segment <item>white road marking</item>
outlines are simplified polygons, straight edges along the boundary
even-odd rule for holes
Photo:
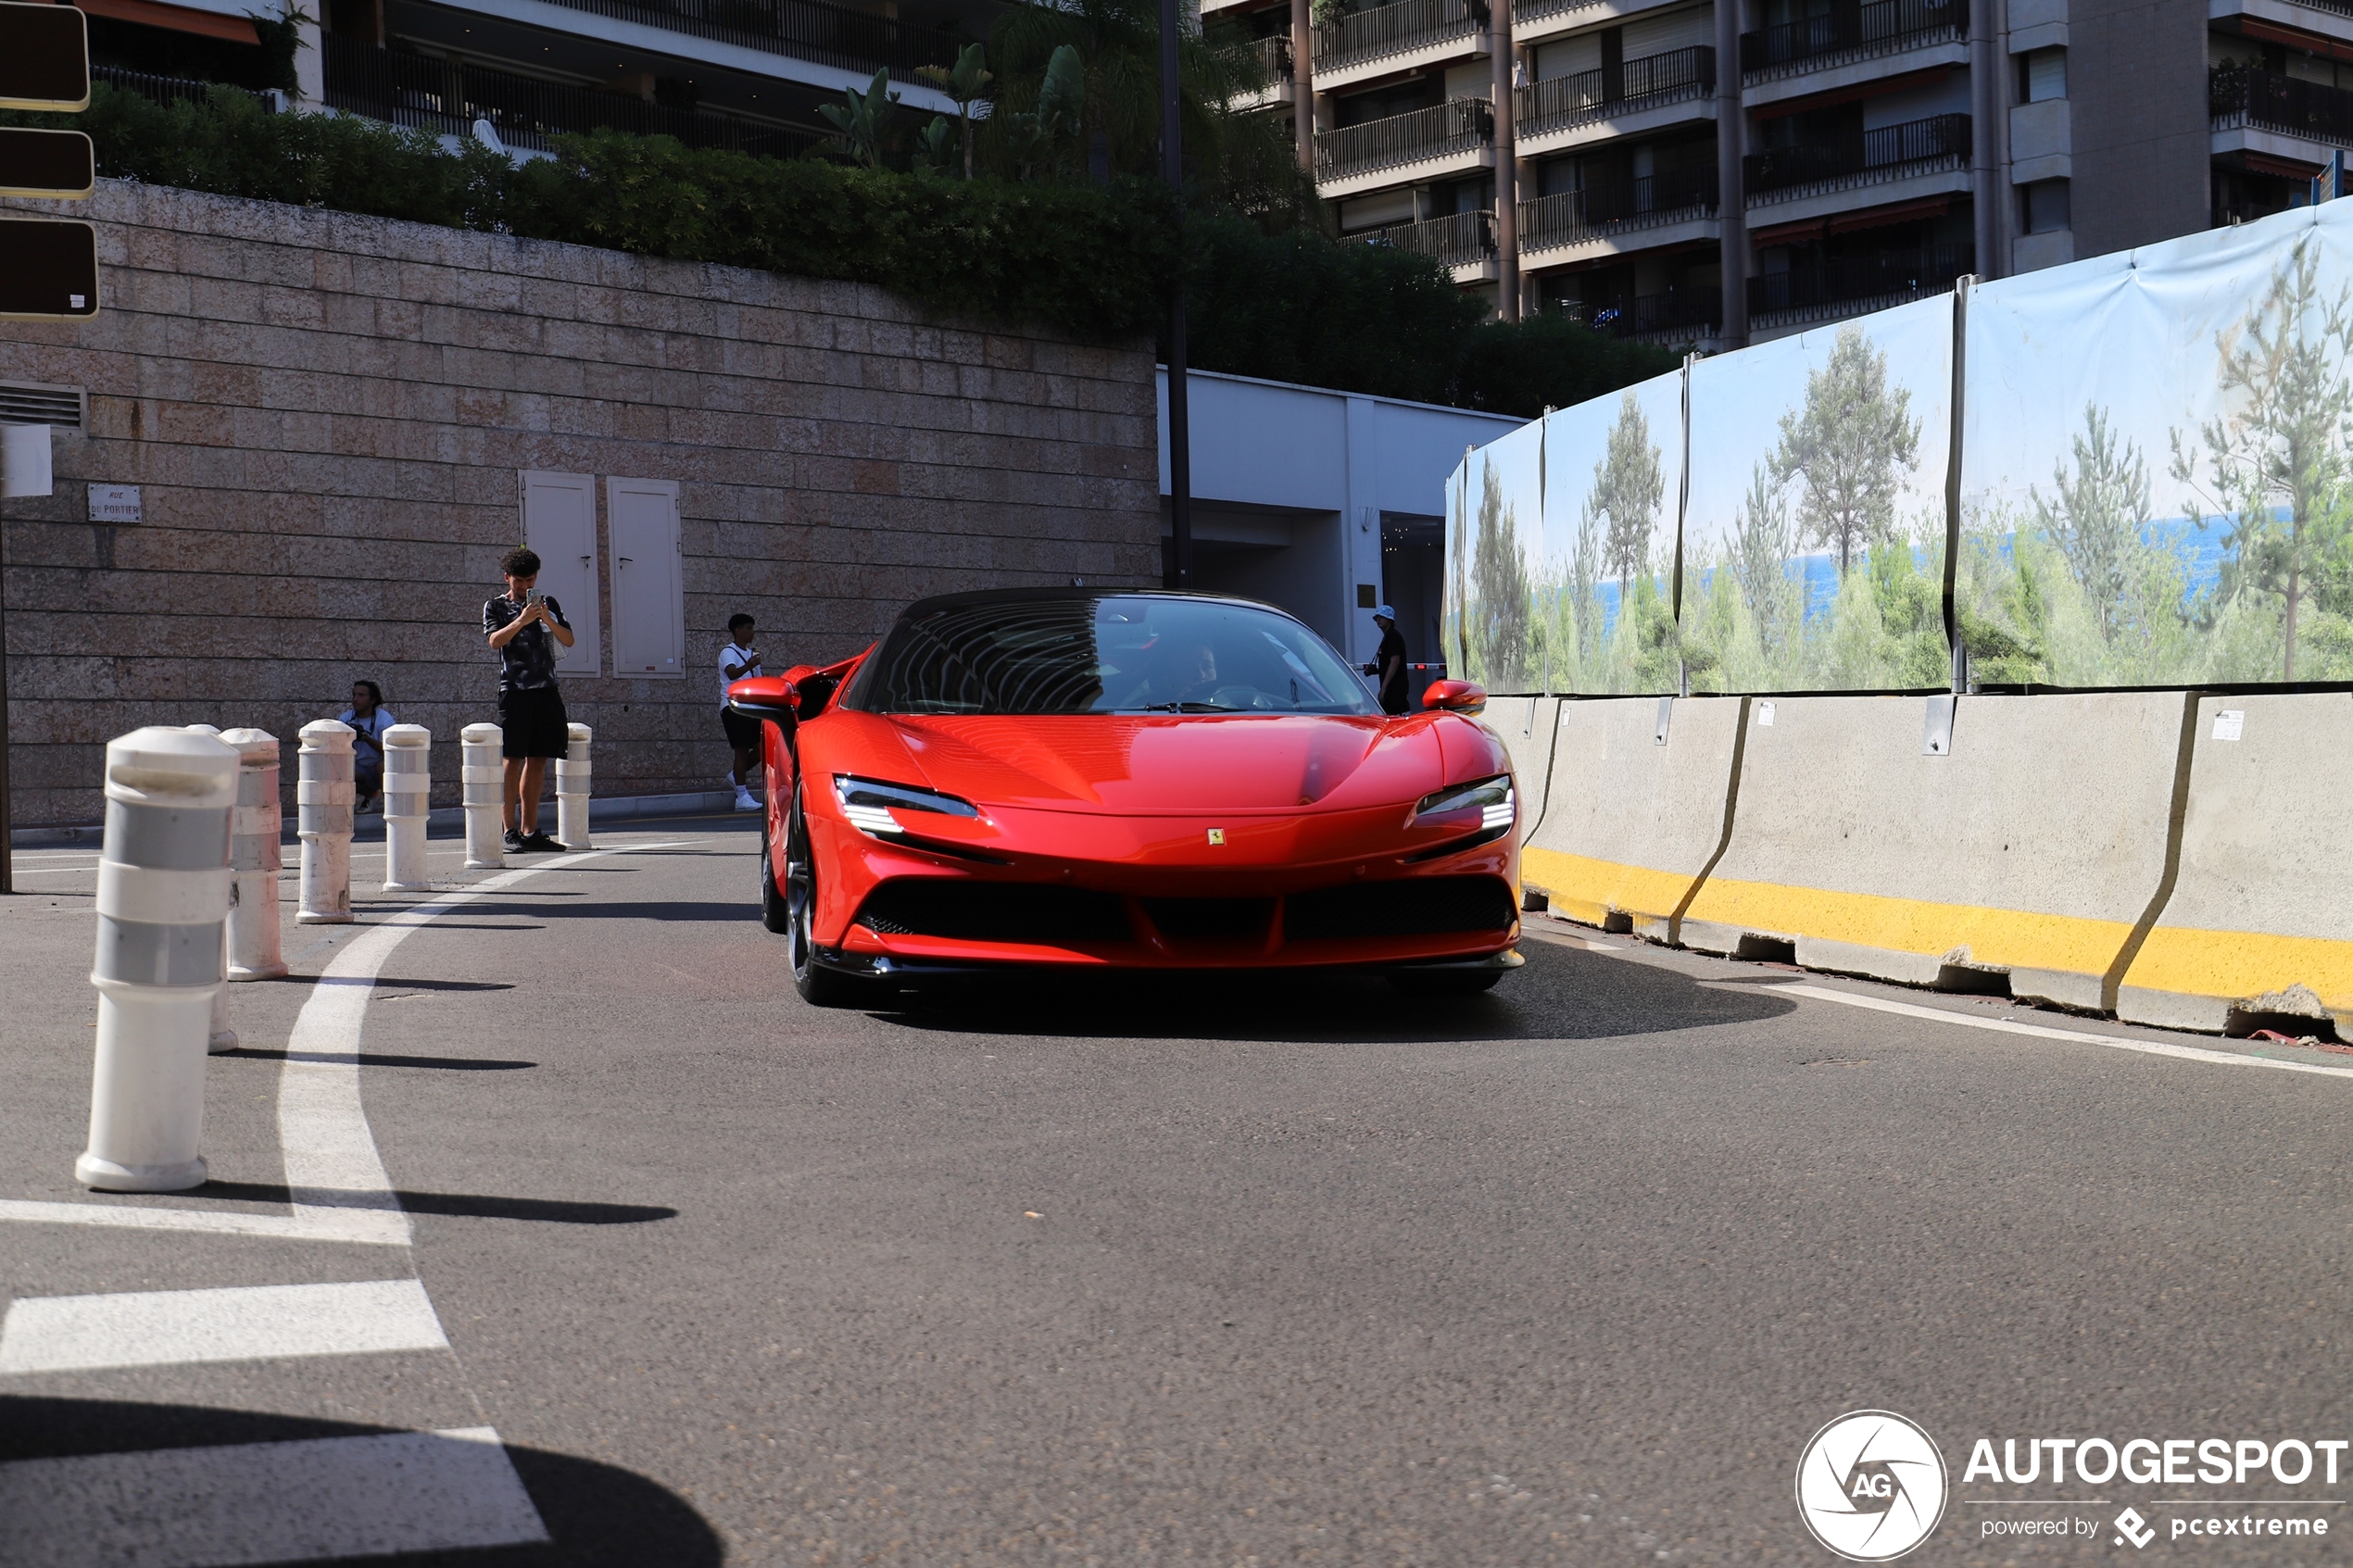
[[[448,1343],[420,1279],[16,1298],[0,1323],[0,1375],[142,1366],[441,1349]]]
[[[30,1460],[0,1465],[0,1561],[17,1568],[202,1568],[546,1542],[549,1535],[493,1428],[475,1428]]]
[[[390,1231],[375,1212],[354,1212],[347,1225],[323,1209],[299,1216],[226,1210],[169,1209],[151,1206],[0,1200],[0,1222],[37,1223],[258,1237],[313,1242],[386,1245],[407,1245],[406,1233]]]
[[[1795,995],[1856,1008],[2006,1034],[2099,1046],[2129,1051],[2237,1067],[2251,1067],[2328,1076],[2353,1077],[2353,1069],[2305,1063],[2159,1041],[2064,1029],[1969,1015],[1802,984],[1773,985],[1775,993]]]

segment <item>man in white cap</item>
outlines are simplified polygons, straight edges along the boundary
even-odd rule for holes
[[[1383,604],[1374,608],[1373,617],[1381,633],[1375,667],[1378,681],[1378,698],[1384,712],[1394,715],[1405,714],[1410,710],[1406,677],[1407,647],[1396,625],[1396,613],[1392,606]]]

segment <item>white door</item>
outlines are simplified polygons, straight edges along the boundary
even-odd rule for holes
[[[542,558],[537,586],[553,597],[574,633],[574,646],[564,653],[559,667],[559,677],[598,677],[601,662],[600,612],[594,480],[592,476],[527,471],[520,475],[523,544]]]
[[[639,678],[683,675],[684,641],[682,577],[676,482],[608,478],[607,495],[612,569],[615,676]]]

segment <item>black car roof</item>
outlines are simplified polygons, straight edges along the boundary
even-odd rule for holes
[[[1037,587],[988,589],[930,596],[907,605],[896,618],[902,621],[943,610],[991,605],[1093,599],[1114,596],[1202,600],[1227,603],[1271,610],[1294,621],[1298,616],[1277,605],[1239,596],[1157,587],[1041,585]]]

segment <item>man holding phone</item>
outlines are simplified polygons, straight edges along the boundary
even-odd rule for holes
[[[487,642],[503,658],[497,707],[502,732],[504,847],[510,852],[553,851],[561,847],[537,826],[547,759],[565,756],[569,745],[568,720],[554,673],[558,646],[572,647],[575,637],[557,601],[535,589],[541,559],[527,547],[510,550],[499,563],[507,592],[485,602],[482,619]]]

